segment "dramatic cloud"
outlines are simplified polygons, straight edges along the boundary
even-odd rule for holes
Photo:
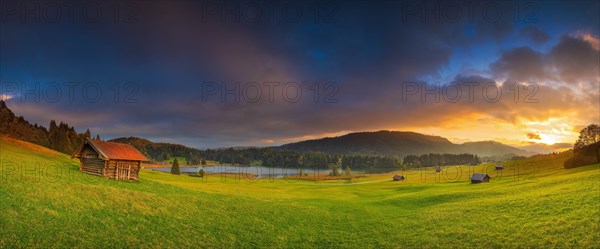
[[[586,33],[585,33],[580,36],[587,42],[590,43],[591,46],[596,50],[600,50],[600,41],[598,38]]]
[[[599,50],[593,46],[597,46],[597,38],[595,40],[588,36],[587,40],[581,37],[563,36],[558,44],[550,51],[549,58],[551,63],[557,70],[562,80],[569,83],[576,84],[583,81],[598,84],[600,77],[600,67],[598,66],[600,55],[600,50]]]
[[[10,95],[0,94],[0,100],[7,101],[11,99],[12,98],[14,97]]]
[[[525,27],[521,29],[520,34],[526,37],[532,41],[539,44],[547,42],[550,38],[549,35],[542,30],[535,26],[530,25]]]
[[[0,84],[23,83],[26,89],[1,94],[13,96],[8,103],[18,114],[46,126],[50,119],[62,120],[81,129],[88,128],[106,138],[122,136],[140,136],[159,141],[177,142],[199,147],[217,147],[243,145],[273,145],[347,132],[384,129],[409,130],[451,137],[461,140],[497,140],[519,144],[527,133],[539,134],[541,142],[572,142],[576,136],[573,127],[599,120],[598,71],[598,33],[576,33],[583,28],[598,30],[595,13],[579,18],[545,18],[560,5],[542,6],[539,23],[523,26],[509,14],[492,23],[478,10],[472,22],[466,15],[457,22],[421,20],[419,12],[402,20],[402,2],[371,3],[367,2],[340,3],[322,13],[336,13],[331,21],[315,21],[312,2],[296,3],[304,12],[299,21],[282,20],[250,22],[243,19],[237,22],[229,15],[222,16],[218,11],[208,17],[202,14],[203,3],[191,1],[154,1],[143,4],[138,23],[43,23],[37,24],[3,23],[0,32]],[[35,87],[37,82],[43,90],[55,83],[62,85],[62,98],[54,102],[43,98],[52,95]],[[97,84],[103,92],[98,100],[90,101],[83,90],[86,84]],[[69,101],[66,82],[78,82],[73,101]],[[250,101],[247,94],[256,91],[250,84],[260,85],[259,101]],[[510,2],[499,2],[503,8],[515,7]],[[532,81],[535,85],[513,84]],[[407,86],[418,87],[409,93]],[[21,102],[23,92],[28,101]],[[28,89],[38,96],[27,95]],[[291,101],[297,93],[300,99]]]
[[[600,68],[598,67],[600,55],[600,50],[598,50],[598,39],[589,34],[580,34],[576,35],[564,35],[548,52],[541,52],[535,51],[529,47],[517,47],[502,52],[500,58],[489,66],[490,70],[496,78],[504,79],[508,82],[534,82],[538,84],[560,84],[578,88],[583,92],[590,94],[597,94],[596,90],[600,82]]]
[[[539,134],[533,133],[527,133],[527,137],[528,139],[537,140],[541,140],[541,138]]]
[[[545,64],[543,56],[541,53],[535,51],[528,47],[521,47],[517,48],[514,48],[508,51],[504,52],[499,60],[490,65],[490,69],[497,75],[502,75],[512,80],[522,81],[539,80],[546,78],[545,68],[544,70]]]

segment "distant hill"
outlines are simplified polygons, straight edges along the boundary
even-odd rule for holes
[[[413,132],[384,131],[364,132],[352,133],[342,136],[303,141],[271,148],[277,150],[286,150],[300,152],[323,152],[335,155],[355,155],[384,156],[394,156],[403,157],[407,155],[420,155],[430,153],[440,153],[459,154],[464,153],[475,154],[481,157],[516,155],[531,155],[532,153],[497,142],[491,141],[469,142],[462,144],[454,144],[447,139],[439,136],[431,136]],[[143,153],[152,158],[159,161],[166,160],[172,156],[191,158],[195,162],[201,158],[207,158],[213,160],[222,160],[221,156],[209,155],[205,151],[178,144],[152,142],[146,139],[134,137],[121,137],[109,141],[130,144],[137,148]],[[213,149],[213,151],[223,151],[227,150],[236,155],[241,154],[232,152],[242,150],[260,151],[260,148],[252,147],[240,147],[238,148],[227,148]]]
[[[520,156],[529,156],[534,153],[528,151],[517,148],[494,141],[479,141],[477,142],[466,142],[462,144],[457,144],[462,151],[475,154],[482,156],[501,156],[514,154]]]
[[[418,155],[430,153],[447,153],[454,154],[465,153],[476,154],[480,156],[497,156],[510,154],[519,155],[531,155],[529,152],[500,143],[492,141],[470,142],[462,144],[454,144],[447,139],[439,136],[433,136],[412,132],[390,131],[378,131],[376,132],[358,132],[336,137],[330,137],[287,144],[277,147],[279,149],[303,152],[316,151],[340,155],[359,154],[385,156],[395,156]]]

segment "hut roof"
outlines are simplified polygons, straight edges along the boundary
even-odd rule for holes
[[[149,159],[131,145],[119,143],[102,141],[103,140],[89,139],[89,138],[73,153],[72,158],[74,157],[81,158],[81,153],[85,145],[85,144],[89,144],[94,150],[100,154],[101,158],[106,160],[115,159],[125,160],[140,161],[149,161]]]
[[[476,173],[471,176],[471,180],[481,181],[487,176],[489,178],[490,178],[487,174],[483,173]]]
[[[395,175],[394,174],[393,179],[404,179],[404,176],[399,175]]]

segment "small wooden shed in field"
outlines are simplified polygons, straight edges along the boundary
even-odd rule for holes
[[[400,175],[394,175],[393,177],[393,181],[404,181],[405,179],[405,177]]]
[[[141,167],[141,162],[150,160],[131,145],[119,143],[102,141],[102,140],[88,138],[73,154],[72,158],[80,158],[80,171],[89,174],[119,180],[138,180],[138,174]]]
[[[489,182],[491,178],[486,174],[476,173],[472,175],[470,179],[472,184],[478,183]]]
[[[496,164],[495,167],[496,170],[503,170],[504,169],[504,165],[500,164]]]
[[[435,168],[435,172],[441,172],[441,167],[440,166],[436,166]]]

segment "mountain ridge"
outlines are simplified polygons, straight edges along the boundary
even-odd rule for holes
[[[394,156],[419,155],[431,153],[439,153],[458,154],[465,153],[476,154],[480,156],[501,156],[509,154],[520,155],[530,155],[533,153],[492,140],[484,141],[467,142],[460,144],[456,144],[451,142],[446,138],[439,136],[432,136],[410,131],[396,131],[382,130],[373,132],[357,132],[335,137],[327,137],[319,139],[306,140],[282,145],[274,148],[303,152],[317,151],[334,154],[363,154],[385,156]]]

